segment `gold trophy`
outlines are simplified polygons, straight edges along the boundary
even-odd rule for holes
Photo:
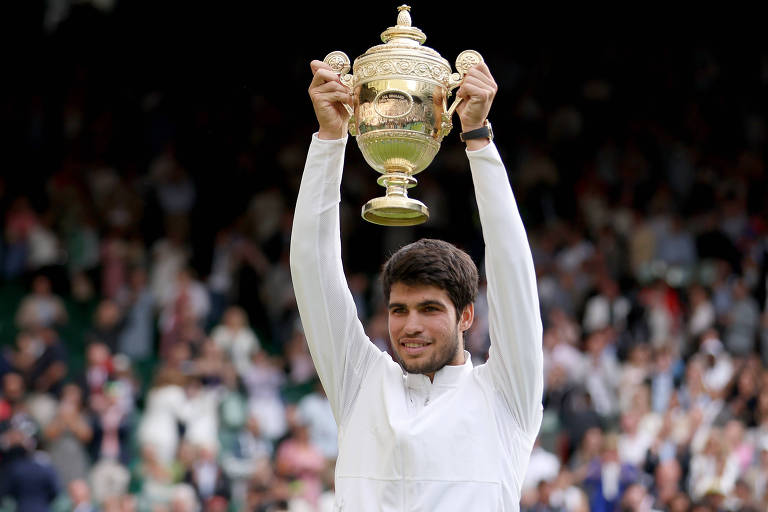
[[[407,189],[415,186],[417,181],[414,175],[425,169],[434,159],[443,138],[452,128],[451,116],[462,99],[458,97],[448,109],[447,99],[453,89],[459,86],[464,74],[474,65],[483,61],[480,54],[472,50],[463,51],[456,60],[457,73],[452,73],[449,63],[434,50],[422,45],[427,37],[419,28],[411,26],[410,7],[403,5],[398,8],[397,24],[381,33],[382,44],[373,47],[354,61],[353,74],[349,74],[350,60],[344,52],[336,51],[326,56],[324,62],[340,75],[340,81],[354,91],[354,108],[345,105],[350,114],[349,133],[357,138],[358,145],[367,163],[381,174],[377,183],[386,188],[385,196],[371,199],[362,207],[362,217],[372,223],[391,226],[404,226],[420,224],[429,218],[428,208],[421,202],[408,196]]]

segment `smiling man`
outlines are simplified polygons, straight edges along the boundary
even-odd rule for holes
[[[472,324],[474,316],[474,302],[478,287],[478,274],[477,269],[470,257],[447,242],[437,240],[423,239],[405,247],[393,255],[385,265],[382,277],[383,291],[388,304],[390,336],[395,357],[406,372],[426,375],[432,380],[436,371],[447,365],[462,365],[465,361],[463,334]]]
[[[423,239],[405,246],[389,258],[382,273],[382,285],[388,308],[389,332],[394,360],[370,343],[358,318],[341,262],[339,214],[340,190],[348,116],[342,103],[351,103],[351,94],[327,65],[313,60],[309,92],[320,127],[311,144],[296,205],[291,244],[291,268],[298,307],[312,356],[339,426],[339,454],[336,467],[336,510],[361,511],[518,511],[520,492],[533,444],[541,424],[542,367],[541,324],[534,269],[525,231],[502,163],[486,121],[497,87],[484,63],[469,70],[457,94],[464,99],[458,108],[485,240],[491,349],[487,363],[474,367],[464,347],[464,333],[473,323],[479,273],[470,256],[445,241]]]

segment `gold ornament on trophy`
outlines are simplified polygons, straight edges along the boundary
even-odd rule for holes
[[[434,159],[443,138],[452,128],[452,115],[462,98],[457,98],[448,109],[447,100],[452,90],[459,86],[464,74],[474,65],[483,61],[480,54],[472,50],[463,51],[456,60],[457,73],[452,73],[449,63],[434,50],[422,45],[427,37],[419,28],[411,26],[410,6],[398,6],[397,24],[381,33],[382,44],[373,47],[354,61],[353,73],[349,75],[350,61],[347,55],[339,50],[331,53],[323,59],[340,77],[341,82],[354,92],[354,107],[346,106],[350,114],[349,133],[357,138],[358,145],[367,163],[381,174],[377,182],[387,190],[385,196],[371,199],[362,208],[362,217],[372,223],[391,226],[404,226],[420,224],[429,218],[428,208],[421,202],[408,196],[407,189],[415,186],[417,181],[414,175],[425,169]]]

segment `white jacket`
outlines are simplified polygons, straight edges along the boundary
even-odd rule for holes
[[[310,350],[339,426],[339,454],[336,467],[336,511],[518,511],[520,491],[542,415],[542,332],[535,276],[529,245],[503,165],[494,144],[468,153],[486,245],[486,259],[491,347],[489,362],[474,368],[468,356],[465,365],[444,367],[436,373],[432,383],[425,375],[404,373],[400,366],[370,342],[358,318],[342,267],[339,219],[340,186],[346,140],[325,141],[313,136],[296,205],[291,244],[291,267],[296,298]]]

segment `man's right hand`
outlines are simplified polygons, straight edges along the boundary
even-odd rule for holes
[[[318,138],[323,139],[338,139],[343,138],[347,130],[348,121],[350,116],[343,104],[353,105],[353,94],[351,90],[340,82],[339,77],[328,65],[321,61],[313,60],[310,65],[313,73],[313,78],[308,90],[319,125]]]

